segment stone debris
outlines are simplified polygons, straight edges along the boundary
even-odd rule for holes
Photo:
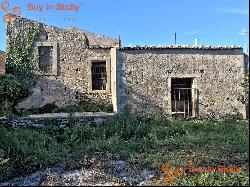
[[[0,186],[129,186],[135,186],[133,185],[142,186],[153,185],[153,178],[155,178],[155,171],[151,170],[144,169],[142,170],[128,164],[124,161],[119,160],[117,161],[112,161],[110,166],[108,163],[103,164],[104,168],[101,168],[97,166],[87,169],[83,167],[83,168],[76,170],[67,170],[60,168],[48,168],[43,171],[38,171],[26,177],[21,177],[17,178],[1,183],[0,182]],[[108,166],[105,169],[105,164]]]

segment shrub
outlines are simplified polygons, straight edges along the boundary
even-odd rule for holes
[[[0,76],[0,103],[4,103],[6,104],[10,102],[11,103],[15,103],[21,99],[22,97],[23,92],[25,92],[25,90],[22,85],[18,78],[17,78],[11,74],[7,74],[6,76]]]
[[[19,102],[30,93],[30,92],[24,84],[25,80],[20,80],[15,76],[11,74],[7,74],[6,76],[0,76],[0,116],[12,117],[13,116],[18,114],[18,113],[15,108],[16,104]]]
[[[51,104],[47,104],[42,107],[38,109],[38,113],[40,114],[47,113],[54,113],[59,111],[59,107],[54,103],[49,103]]]
[[[89,98],[87,101],[83,100],[80,101],[78,107],[79,105],[79,111],[84,112],[113,112],[113,105],[105,101],[101,101],[97,102],[91,101]]]

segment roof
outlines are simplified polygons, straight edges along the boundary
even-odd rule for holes
[[[223,49],[221,50],[230,49],[242,49],[242,47],[240,46],[210,46],[212,45],[208,46],[202,46],[204,45],[199,46],[183,45],[172,45],[164,46],[160,45],[162,46],[134,46],[122,47],[119,49],[124,50],[140,50],[144,49],[142,50],[149,49],[205,49],[216,50]]]
[[[97,46],[99,45],[91,45],[87,48],[92,49],[109,49],[113,48],[113,46],[107,45]]]

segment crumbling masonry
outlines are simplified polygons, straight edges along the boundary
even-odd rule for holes
[[[244,117],[246,116],[245,107],[242,103],[237,100],[238,95],[242,93],[241,81],[245,74],[245,58],[242,48],[234,46],[230,47],[194,46],[170,46],[158,47],[154,46],[136,47],[121,47],[121,42],[116,40],[75,28],[66,29],[62,29],[48,25],[42,24],[42,30],[37,40],[34,44],[33,52],[38,51],[39,55],[37,63],[38,71],[36,73],[40,75],[32,94],[27,98],[17,105],[19,109],[39,108],[49,103],[54,103],[61,107],[78,102],[82,100],[89,100],[105,104],[112,104],[114,112],[121,112],[125,106],[131,107],[132,111],[153,115],[158,112],[162,112],[170,116],[177,115],[182,115],[188,117],[215,117],[219,118],[232,113],[237,109]],[[29,25],[38,24],[37,22],[15,16],[9,28],[12,34],[25,31]],[[8,38],[11,36],[7,36],[7,47],[8,45]]]

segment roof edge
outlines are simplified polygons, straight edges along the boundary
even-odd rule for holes
[[[142,50],[149,49],[202,49],[219,50],[223,50],[228,49],[226,50],[235,49],[244,49],[240,46],[209,46],[199,46],[183,45],[170,45],[168,46],[127,46],[119,48],[121,50],[139,50],[144,49]]]

